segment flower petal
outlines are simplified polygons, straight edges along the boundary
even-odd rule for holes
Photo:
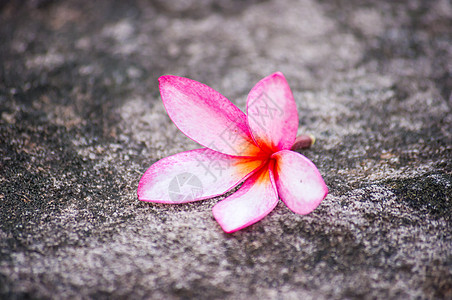
[[[139,183],[137,192],[139,200],[160,203],[173,203],[171,204],[190,202],[210,198],[223,194],[241,182],[264,163],[262,161],[250,158],[238,157],[229,156],[206,148],[179,153],[162,159],[152,165],[144,174]]]
[[[273,183],[272,176],[267,166],[264,167],[247,179],[237,192],[218,203],[213,208],[213,215],[224,231],[228,233],[236,231],[255,223],[260,220],[272,211],[277,204],[278,200],[278,196]]]
[[[254,138],[258,145],[263,149],[272,152],[291,148],[295,140],[298,126],[298,114],[293,95],[287,82],[282,73],[278,72],[266,77],[257,83],[249,93],[247,101],[247,113],[248,123]]]
[[[241,111],[232,103],[217,91],[199,82],[187,78],[170,75],[159,77],[159,85],[162,99],[169,116],[180,130],[186,135],[195,141],[206,147],[217,151],[226,154],[238,156],[256,156],[261,150],[255,144],[247,126],[245,114]]]
[[[296,152],[288,150],[284,150],[273,154],[272,157],[276,159],[274,171],[275,181],[279,195],[283,202],[294,212],[300,214],[307,214],[314,210],[327,195],[328,189],[321,175],[315,165],[306,157]]]

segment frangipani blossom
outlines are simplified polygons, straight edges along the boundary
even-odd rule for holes
[[[201,83],[187,78],[169,75],[160,77],[159,84],[162,100],[170,118],[182,132],[206,148],[183,152],[162,159],[152,165],[141,178],[137,191],[139,200],[151,202],[174,204],[202,200],[221,195],[243,182],[242,186],[234,193],[218,203],[213,208],[213,215],[225,232],[234,232],[259,221],[272,211],[278,203],[279,197],[294,213],[307,214],[314,210],[327,195],[328,190],[316,166],[306,157],[291,150],[295,143],[298,125],[298,114],[293,95],[285,78],[282,73],[277,72],[259,81],[248,95],[246,115],[220,93]]]

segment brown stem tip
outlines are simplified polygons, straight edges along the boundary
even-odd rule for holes
[[[295,141],[291,149],[292,150],[296,150],[307,149],[311,147],[315,142],[315,137],[312,135],[302,135],[304,134],[297,136]]]

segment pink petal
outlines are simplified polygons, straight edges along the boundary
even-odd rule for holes
[[[278,196],[273,183],[272,176],[267,165],[247,179],[239,190],[230,196],[218,203],[213,208],[213,215],[224,231],[228,233],[236,231],[255,223],[260,220],[272,211],[277,204],[278,200]]]
[[[223,194],[244,180],[252,172],[261,166],[264,162],[251,158],[235,157],[219,153],[209,149],[203,148],[179,153],[162,159],[152,165],[144,174],[139,183],[137,192],[139,200],[160,203],[173,203],[171,204],[190,202],[210,198]]]
[[[295,140],[298,126],[298,116],[296,104],[289,86],[285,78],[282,73],[278,72],[266,77],[257,83],[249,93],[247,101],[247,111],[248,123],[254,138],[261,148],[273,152],[286,149],[290,149]]]
[[[213,89],[199,82],[187,78],[168,75],[159,78],[159,85],[162,98],[165,107],[170,117],[179,129],[190,138],[204,146],[222,153],[237,156],[253,156],[258,154],[261,150],[257,147],[253,141],[246,122],[246,115],[221,94]]]
[[[278,193],[283,202],[294,212],[300,214],[307,214],[314,210],[327,195],[328,189],[321,175],[315,165],[308,159],[299,153],[288,150],[284,150],[273,154],[272,158],[276,159],[274,175]]]

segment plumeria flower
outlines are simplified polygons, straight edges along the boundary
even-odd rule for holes
[[[261,79],[248,94],[246,115],[220,93],[202,83],[186,78],[170,75],[159,77],[159,84],[162,100],[170,118],[182,132],[206,148],[182,152],[162,159],[152,165],[141,178],[137,191],[139,200],[167,204],[183,203],[211,198],[224,194],[243,182],[242,186],[234,193],[218,203],[213,207],[213,215],[225,232],[234,232],[259,221],[272,211],[278,203],[279,198],[295,213],[304,215],[314,210],[327,195],[328,190],[317,168],[309,159],[297,152],[291,150],[295,144],[303,144],[303,141],[296,141],[298,122],[298,114],[293,95],[285,78],[282,73],[278,72]]]

